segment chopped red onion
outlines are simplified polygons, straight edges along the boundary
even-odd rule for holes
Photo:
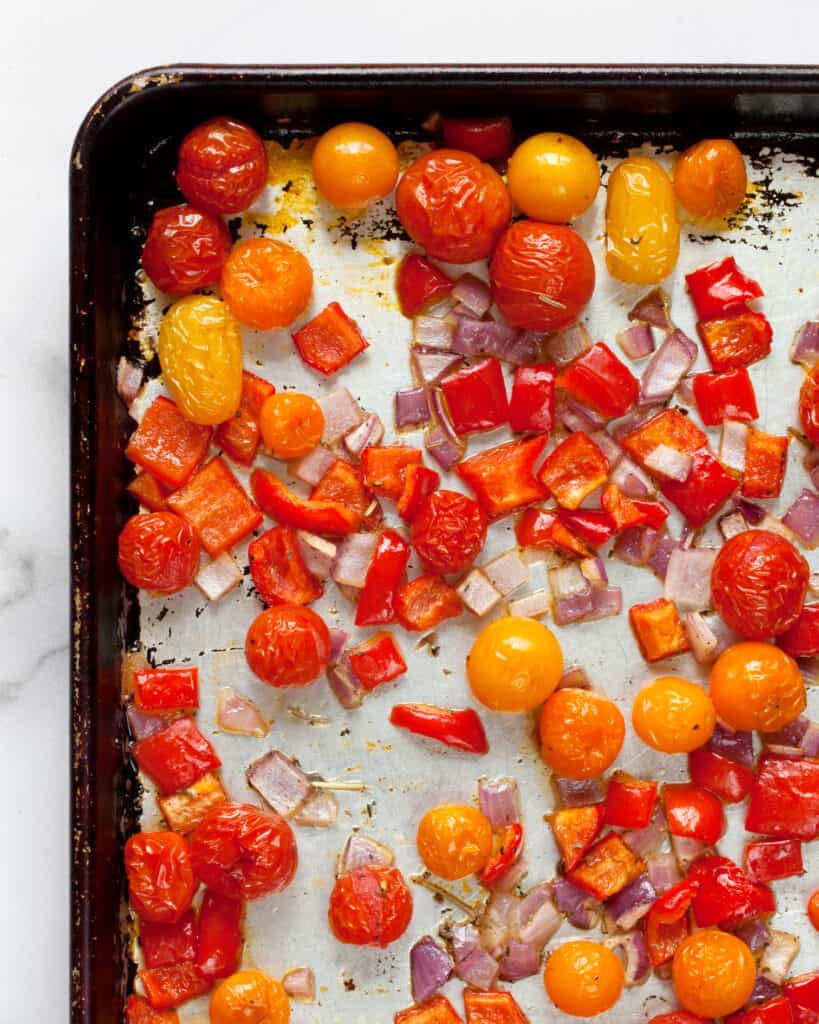
[[[608,583],[608,578],[603,560],[598,556],[581,560],[579,566],[582,573],[593,588],[605,587]]]
[[[411,987],[413,998],[417,1003],[422,1003],[436,993],[451,977],[454,967],[454,962],[450,955],[429,936],[424,936],[411,947],[410,954]]]
[[[300,552],[306,568],[315,576],[322,580],[328,579],[330,574],[337,555],[338,548],[335,543],[317,535],[299,529],[296,534]]]
[[[576,323],[546,338],[544,346],[544,354],[546,359],[561,368],[566,366],[592,347],[592,341],[585,327],[580,323]]]
[[[647,323],[664,330],[669,331],[673,330],[674,326],[670,318],[670,298],[662,288],[656,287],[640,299],[627,315],[629,320]]]
[[[528,873],[528,864],[524,858],[520,858],[499,876],[496,880],[489,882],[482,882],[482,884],[492,892],[497,892],[510,893],[515,891]]]
[[[495,831],[520,822],[520,815],[517,784],[514,779],[503,777],[490,780],[481,780],[478,785],[478,797],[480,809]]]
[[[344,437],[344,444],[350,454],[356,457],[361,455],[365,448],[379,444],[384,434],[384,427],[379,417],[375,414],[369,414],[363,422]]]
[[[458,368],[463,364],[463,360],[458,356],[448,352],[439,352],[434,350],[416,349],[412,352],[411,361],[417,380],[424,385],[429,385],[437,382],[450,371]]]
[[[458,595],[465,606],[476,616],[484,616],[496,606],[501,599],[501,595],[480,569],[472,569],[456,588]]]
[[[550,569],[548,573],[549,581],[552,593],[556,601],[558,601],[580,595],[588,594],[591,590],[589,583],[576,563],[572,563]]]
[[[799,328],[795,336],[790,352],[790,357],[793,362],[799,363],[810,370],[819,360],[819,321],[808,321]]]
[[[496,960],[481,947],[477,945],[463,960],[456,961],[454,972],[457,977],[469,985],[481,990],[488,990],[492,988],[498,976],[499,966]]]
[[[229,733],[254,736],[258,738],[262,738],[267,735],[269,728],[268,722],[262,716],[258,708],[252,701],[238,693],[230,687],[219,687],[217,694],[216,723],[218,728]]]
[[[359,425],[365,418],[364,414],[347,388],[342,387],[326,396],[321,397],[318,401],[324,417],[324,427],[322,437],[322,443],[330,445],[335,443]]]
[[[504,597],[526,583],[529,575],[527,567],[521,558],[517,549],[510,549],[483,566],[483,571],[494,588]]]
[[[537,948],[532,945],[513,940],[508,944],[506,952],[500,962],[499,969],[499,975],[502,980],[513,982],[535,975],[539,972],[540,964],[540,954]]]
[[[455,962],[459,963],[465,959],[476,949],[480,947],[480,934],[477,927],[473,924],[468,922],[453,925],[446,936],[451,946]]]
[[[565,670],[557,685],[557,689],[571,688],[578,689],[591,689],[591,682],[587,674],[583,668],[579,666],[572,666]]]
[[[562,807],[571,808],[587,806],[602,803],[606,797],[606,789],[605,780],[601,777],[583,780],[573,780],[553,775],[553,781]]]
[[[658,808],[649,824],[645,828],[629,830],[623,834],[623,840],[636,855],[645,857],[656,852],[660,848],[666,837],[666,823],[664,815]]]
[[[331,577],[337,583],[359,588],[364,586],[366,575],[378,542],[378,535],[374,533],[350,534],[343,539],[338,546],[335,560],[331,569]]]
[[[337,821],[339,808],[337,799],[332,792],[325,790],[315,790],[293,816],[293,821],[297,824],[307,827],[315,827],[320,828],[332,826]]]
[[[458,319],[463,318],[475,320],[479,320],[482,318],[475,315],[467,306],[462,303],[459,303],[453,307],[451,311],[453,318]]]
[[[242,573],[233,556],[229,552],[225,552],[219,556],[201,567],[195,577],[194,582],[209,601],[217,601],[223,598],[237,586],[242,581]]]
[[[347,656],[343,654],[336,664],[328,664],[326,675],[330,688],[342,707],[348,710],[360,707],[363,699],[364,694],[357,679],[351,669]]]
[[[642,930],[638,930],[628,934],[620,935],[606,940],[604,944],[616,953],[621,955],[624,962],[624,983],[626,988],[634,987],[645,982],[651,973],[651,967],[646,939]]]
[[[629,565],[638,566],[646,566],[658,543],[658,532],[646,526],[628,527],[618,534],[611,553]]]
[[[588,893],[565,878],[560,876],[555,879],[553,884],[555,900],[558,910],[565,915],[571,924],[578,928],[586,930],[593,928],[599,921],[602,909],[598,901],[591,897]]]
[[[441,317],[424,315],[415,317],[413,321],[413,345],[421,347],[448,351],[451,347],[456,322],[453,316],[447,316]]]
[[[755,527],[761,525],[767,514],[766,510],[761,506],[741,497],[735,499],[735,505],[745,519],[749,526]]]
[[[737,473],[743,473],[745,469],[747,446],[749,431],[748,424],[740,421],[726,419],[723,423],[719,451],[719,460],[727,468]]]
[[[431,457],[440,465],[443,470],[448,471],[462,458],[465,450],[465,445],[457,443],[446,431],[439,426],[436,426],[427,431],[424,442],[426,450]]]
[[[465,306],[473,315],[480,319],[489,311],[492,302],[491,291],[488,284],[471,274],[464,274],[456,283],[452,291],[452,296]]]
[[[605,618],[617,616],[621,613],[623,604],[622,597],[622,589],[618,587],[604,586],[606,587],[593,587],[591,595],[592,603],[592,609],[579,621],[588,622],[597,621]]]
[[[123,356],[119,361],[117,366],[116,383],[117,394],[128,408],[136,398],[142,386],[144,375],[144,369],[136,365]]]
[[[338,662],[346,645],[350,635],[345,631],[333,628],[330,632],[330,653],[328,659],[328,664],[332,666]]]
[[[743,941],[744,941],[752,952],[756,952],[764,948],[771,941],[771,932],[767,924],[759,918],[750,921],[746,921],[734,930],[734,934]]]
[[[391,849],[373,838],[353,832],[347,839],[338,858],[336,869],[337,877],[361,867],[372,865],[390,867],[394,862],[394,855]]]
[[[685,550],[675,550],[671,552],[664,581],[664,595],[666,599],[675,602],[680,612],[705,610],[711,606],[711,573],[718,550],[710,548],[690,548]]]
[[[810,722],[806,715],[801,715],[782,729],[772,733],[765,733],[764,740],[767,746],[771,745],[801,749],[803,737],[808,729]]]
[[[510,615],[527,618],[540,618],[548,614],[551,604],[551,596],[545,588],[538,588],[509,602],[508,611]]]
[[[620,931],[630,931],[648,912],[657,897],[657,893],[648,875],[642,874],[610,899],[607,904],[607,913]]]
[[[706,845],[697,839],[671,834],[671,846],[680,868],[683,873],[687,873],[689,867],[702,855],[706,848]]]
[[[493,892],[492,896],[487,904],[479,924],[482,948],[498,960],[510,937],[510,929],[509,922],[513,910],[519,902],[519,897],[513,894]]]
[[[665,893],[682,879],[676,860],[671,853],[656,853],[646,858],[648,876],[658,896]]]
[[[584,620],[594,609],[594,604],[591,587],[585,594],[575,594],[565,598],[555,599],[553,607],[553,615],[555,623],[559,625],[566,625]]]
[[[448,437],[457,445],[465,447],[465,444],[456,432],[450,417],[448,407],[442,390],[438,388],[432,388],[429,393],[430,406],[434,417],[437,423]]]
[[[666,575],[672,552],[680,547],[680,542],[674,539],[671,535],[666,532],[661,535],[655,547],[654,551],[648,560],[648,564],[652,570],[659,579],[664,580]]]
[[[455,327],[451,349],[460,355],[473,356],[481,354],[495,356],[502,360],[506,358],[506,353],[518,339],[519,329],[491,320],[487,321],[459,318]]]
[[[655,342],[651,326],[645,323],[641,323],[630,327],[616,335],[616,341],[627,358],[637,360],[644,358],[655,351]]]
[[[543,333],[527,330],[521,330],[515,340],[510,343],[502,354],[498,357],[512,365],[519,366],[539,361],[541,355],[543,343]]]
[[[689,475],[693,461],[692,455],[663,444],[661,444],[646,455],[644,462],[647,469],[663,479],[684,482]]]
[[[286,817],[296,812],[313,792],[313,787],[307,776],[295,762],[277,750],[271,750],[251,763],[246,771],[246,777],[249,785],[278,813]]]
[[[589,435],[591,440],[599,447],[608,460],[610,469],[614,468],[623,456],[623,450],[606,430],[601,429],[593,432]]]
[[[315,996],[315,981],[313,969],[307,967],[296,967],[287,971],[282,979],[282,986],[290,998],[300,1002],[313,1003]]]
[[[512,909],[509,920],[511,935],[521,942],[532,946],[539,952],[553,936],[561,924],[561,918],[553,902],[553,891],[551,883],[542,883],[529,891]]]
[[[708,743],[708,748],[715,753],[750,769],[754,766],[753,734],[750,732],[734,731],[718,721]]]
[[[664,402],[671,398],[679,383],[692,367],[698,355],[698,346],[678,329],[668,334],[648,363],[640,382],[640,393],[638,404],[642,407]]]
[[[777,985],[781,985],[788,975],[792,963],[800,949],[800,941],[798,937],[782,931],[771,930],[769,941],[765,947],[759,965],[759,973]]]
[[[129,704],[126,712],[129,729],[135,741],[141,740],[165,728],[168,724],[169,720],[167,716],[145,714],[137,709],[135,705]]]
[[[801,748],[804,755],[809,758],[814,758],[819,757],[819,723],[811,721],[801,741]]]
[[[747,530],[747,523],[739,511],[733,511],[724,514],[718,518],[717,525],[724,540],[728,540],[737,535]]]
[[[336,456],[326,448],[320,445],[308,454],[288,465],[288,471],[294,478],[311,486],[317,485],[337,460]]]
[[[709,664],[716,659],[718,648],[718,639],[708,624],[699,612],[693,611],[685,614],[682,618],[684,628],[695,660],[700,664]]]
[[[680,382],[676,390],[675,395],[676,400],[685,406],[693,408],[696,404],[693,388],[693,383],[694,375],[690,375],[683,378]]]
[[[556,420],[568,430],[572,432],[582,431],[589,434],[600,429],[605,421],[594,411],[573,399],[564,393],[560,393],[556,402],[555,411]]]
[[[624,455],[613,469],[610,476],[611,483],[616,484],[625,496],[630,498],[641,499],[648,498],[654,489],[653,483],[640,467],[628,457]]]
[[[758,973],[755,985],[747,1004],[750,1007],[768,1002],[782,995],[781,987],[760,973]]]
[[[396,427],[400,429],[425,424],[431,419],[427,390],[423,387],[418,387],[399,391],[395,395],[395,419]]]
[[[819,545],[819,494],[804,488],[801,493],[790,506],[782,518],[783,524],[790,529],[805,546],[812,549]]]

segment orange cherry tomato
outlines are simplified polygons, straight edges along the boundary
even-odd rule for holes
[[[811,923],[816,930],[819,931],[819,888],[810,896],[807,907],[808,916]]]
[[[396,207],[399,218],[407,233],[434,258],[453,263],[468,263],[488,257],[511,215],[511,200],[502,179],[495,170],[470,153],[448,149],[438,149],[421,156],[408,169],[400,180],[396,193]]]
[[[617,279],[628,283],[649,284],[659,283],[673,271],[678,258],[680,229],[674,191],[669,177],[660,165],[648,157],[637,156],[624,159],[610,174],[607,187],[606,228],[607,246],[606,261],[609,272]]]
[[[728,139],[705,139],[685,150],[678,158],[674,172],[674,189],[681,204],[694,216],[704,219],[720,219],[733,213],[742,205],[747,189],[747,176],[744,158],[736,145]]]
[[[485,867],[492,853],[492,828],[487,818],[478,810],[468,805],[443,804],[428,810],[419,823],[416,840],[419,854],[428,870],[446,880],[458,880],[479,872]]]
[[[222,293],[231,312],[242,324],[258,330],[269,330],[288,326],[305,310],[310,299],[313,281],[312,271],[306,258],[290,245],[272,238],[258,237],[238,242],[229,257],[222,272]]]
[[[336,207],[358,209],[389,194],[397,181],[399,169],[398,156],[394,145],[385,134],[373,126],[356,122],[348,122],[334,127],[322,135],[315,148],[312,158],[312,171],[318,191]]]
[[[746,1003],[752,992],[756,979],[756,964],[748,946],[733,934],[714,929],[705,929],[694,933],[684,940],[675,953],[672,968],[672,978],[677,997],[682,1005],[691,1012],[705,1018],[723,1017],[736,1011]]]
[[[235,973],[222,981],[214,991],[210,1001],[209,1014],[210,1024],[288,1024],[290,1017],[290,1005],[288,996],[281,983],[258,970],[244,970]]]
[[[132,836],[126,841],[124,858],[131,904],[143,920],[164,924],[172,924],[179,920],[190,905],[197,886],[188,845],[185,839],[176,832],[143,832]]]
[[[519,145],[510,158],[507,177],[509,192],[514,202],[528,217],[551,223],[565,223],[579,216],[591,206],[600,186],[599,166],[593,153],[579,140],[563,133],[548,132],[532,136]]]
[[[427,568],[439,575],[464,571],[470,566],[482,548],[486,537],[486,519],[478,503],[473,499],[459,492],[444,489],[435,491],[424,500],[413,522],[411,534],[412,544]]]
[[[819,446],[819,365],[813,368],[805,378],[801,387],[798,407],[801,426],[808,440],[815,446]]]
[[[348,944],[383,948],[395,941],[405,932],[411,920],[413,907],[412,896],[399,868],[371,864],[346,872],[337,879],[330,897],[328,919],[332,932],[339,941]]]
[[[608,769],[619,754],[625,734],[625,721],[614,701],[591,691],[565,687],[554,692],[543,706],[540,718],[541,755],[546,763],[558,776],[579,780],[595,777]]]
[[[779,648],[768,643],[750,641],[733,645],[722,653],[712,667],[710,677],[710,691],[716,712],[720,719],[733,729],[739,731],[777,732],[801,715],[806,706],[806,696],[803,678],[796,661]]]
[[[224,222],[217,216],[198,210],[186,203],[156,211],[142,253],[142,264],[146,274],[157,288],[171,295],[182,296],[200,288],[205,288],[218,282],[223,266],[229,255],[232,243],[230,233]]]
[[[615,1005],[619,999],[624,985],[624,970],[620,960],[614,952],[602,944],[583,940],[565,942],[548,956],[544,972],[544,986],[549,997],[556,1007],[563,1012],[577,1017],[593,1017],[605,1012]]]
[[[505,616],[489,624],[482,629],[472,646],[466,662],[468,680],[475,698],[491,710],[506,712],[519,712],[530,711],[541,704],[553,693],[563,672],[563,658],[560,645],[549,628],[534,619],[515,616]]]
[[[320,442],[324,428],[324,417],[320,405],[309,395],[286,391],[272,395],[265,401],[260,414],[260,428],[264,442],[274,458],[285,460],[299,458],[314,450]]]
[[[330,634],[324,621],[312,610],[298,605],[283,604],[266,610],[259,614],[248,630],[245,648],[247,663],[256,676],[273,687],[303,687],[309,685],[325,670],[330,651]]]
[[[176,175],[179,188],[190,203],[200,209],[219,214],[238,213],[247,208],[259,195],[265,186],[267,178],[268,162],[264,145],[259,135],[246,124],[229,118],[217,117],[194,128],[184,139],[180,147]]]
[[[670,676],[658,678],[638,692],[634,701],[632,711],[632,721],[636,732],[643,741],[657,751],[668,754],[688,753],[704,745],[710,738],[716,724],[716,716],[712,700],[703,688],[685,679]]]
[[[156,593],[169,595],[177,592],[192,584],[199,567],[200,545],[198,538],[186,520],[171,511],[136,514],[126,522],[118,540],[118,564],[123,577],[133,586]]]

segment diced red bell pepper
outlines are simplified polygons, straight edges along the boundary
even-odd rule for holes
[[[655,901],[645,918],[644,932],[651,966],[655,968],[671,961],[677,949],[689,933],[688,920],[688,912],[698,890],[698,883],[687,879],[673,886]]]
[[[621,417],[633,406],[639,396],[639,383],[625,364],[621,362],[606,344],[598,342],[577,359],[558,377],[557,385],[569,391],[578,399],[608,419]]]
[[[438,300],[450,294],[454,286],[454,281],[426,258],[417,253],[409,253],[399,266],[397,278],[397,291],[402,314],[410,319]]]
[[[656,530],[662,526],[669,514],[668,508],[660,501],[647,501],[629,498],[623,494],[618,485],[610,484],[604,488],[601,497],[601,505],[612,521],[617,532],[631,527],[644,525]]]
[[[664,481],[661,486],[662,493],[682,514],[692,527],[700,527],[717,512],[737,488],[738,482],[707,449],[701,449],[694,453],[691,470],[684,482],[669,480]]]
[[[501,161],[511,153],[514,140],[514,131],[510,118],[507,116],[454,119],[442,118],[442,131],[444,143],[447,147],[471,153],[486,162]]]
[[[768,1002],[754,1006],[749,1009],[725,1017],[725,1024],[793,1024],[793,1014],[790,1002],[784,995]]]
[[[698,322],[698,332],[714,370],[719,372],[745,367],[765,358],[770,353],[772,340],[772,327],[763,313],[746,311],[729,317]]]
[[[758,774],[751,795],[745,826],[749,832],[776,837],[784,837],[810,841],[819,837],[819,761],[814,760],[763,755],[759,760]]]
[[[482,991],[472,988],[465,988],[463,994],[466,1017],[466,1024],[529,1024],[529,1020],[519,1007],[512,994],[507,991]]]
[[[168,506],[187,520],[198,535],[205,550],[214,558],[233,547],[262,523],[262,513],[249,498],[244,489],[221,457],[216,457],[194,475],[186,485],[168,498]]]
[[[819,1024],[819,971],[792,978],[785,982],[783,986],[783,993],[790,1003],[793,1016],[793,1024]]]
[[[744,848],[743,867],[749,878],[756,883],[765,883],[790,877],[802,875],[804,871],[801,843],[796,840],[782,839],[751,842]]]
[[[419,449],[403,445],[369,446],[361,453],[360,472],[364,486],[375,494],[398,501],[403,493],[406,471],[409,465],[422,465],[422,454]]]
[[[819,602],[818,604],[804,605],[799,617],[791,627],[776,638],[776,643],[788,654],[794,658],[806,657],[819,654]]]
[[[242,900],[229,899],[208,889],[204,893],[199,914],[199,927],[196,969],[201,976],[212,981],[229,976],[237,970],[243,940],[242,921],[244,905]]]
[[[605,900],[617,894],[645,871],[645,864],[626,844],[618,834],[610,833],[589,849],[581,863],[565,875],[569,880],[589,892],[598,900]]]
[[[454,430],[460,435],[491,430],[507,422],[509,415],[509,409],[504,378],[500,362],[494,358],[489,358],[450,374],[441,381],[441,387],[445,396]]]
[[[125,1024],[179,1024],[179,1018],[176,1010],[158,1011],[153,1009],[146,1000],[133,994],[128,997],[125,1007]]]
[[[136,670],[133,675],[134,695],[137,708],[142,712],[148,714],[164,714],[170,712],[196,709],[198,705],[198,669],[194,666],[180,668],[153,668]]]
[[[414,579],[403,586],[397,594],[395,605],[396,620],[406,629],[412,631],[429,631],[447,619],[460,615],[463,610],[463,604],[456,590],[438,575],[426,574]]]
[[[579,864],[601,831],[605,817],[605,806],[601,804],[561,809],[553,813],[550,819],[551,827],[563,861],[564,871],[570,872]]]
[[[547,456],[538,473],[538,479],[564,508],[577,509],[585,498],[606,481],[609,469],[608,460],[602,450],[582,431],[577,431],[566,438]]]
[[[457,473],[471,489],[488,519],[494,520],[547,496],[546,489],[536,480],[534,468],[547,442],[545,435],[526,440],[508,442],[478,453],[459,463],[457,467]]]
[[[722,317],[743,309],[748,302],[764,294],[759,284],[744,274],[738,267],[733,257],[725,257],[686,275],[686,283],[699,320],[705,320]]]
[[[403,490],[395,505],[398,513],[406,522],[412,522],[415,518],[423,501],[437,488],[440,482],[440,476],[438,472],[426,466],[420,464],[408,466],[405,471]]]
[[[349,652],[349,661],[351,670],[364,690],[371,691],[383,684],[393,680],[407,672],[407,666],[392,634],[386,631],[382,631],[375,634]]]
[[[167,1010],[175,1008],[210,991],[213,983],[199,974],[193,963],[187,962],[158,968],[141,970],[139,976],[144,988],[147,1000],[151,1007],[156,1010]]]
[[[438,995],[421,1004],[413,1006],[405,1010],[397,1012],[394,1016],[394,1024],[463,1024],[462,1020],[448,999],[442,995]]]
[[[708,444],[708,437],[690,418],[678,410],[673,408],[665,410],[639,426],[619,440],[621,445],[644,469],[646,458],[662,444],[679,452],[692,455]]]
[[[473,709],[449,709],[426,704],[398,704],[393,707],[390,716],[390,724],[421,736],[435,740],[457,749],[480,755],[487,753],[489,746],[481,719]]]
[[[220,766],[221,762],[211,744],[198,729],[192,718],[184,717],[171,722],[168,726],[135,743],[131,751],[139,767],[157,786],[162,795],[176,792],[187,787],[209,772]]]
[[[589,510],[580,509],[575,511],[559,508],[554,511],[563,526],[591,548],[598,548],[610,540],[616,531],[615,525],[610,515],[606,511],[593,509]]]
[[[254,585],[262,601],[269,606],[281,604],[308,604],[323,595],[323,585],[308,570],[303,559],[296,534],[292,527],[279,525],[272,528],[253,541],[248,548],[249,566]]]
[[[354,623],[359,626],[387,624],[395,619],[395,606],[397,593],[402,584],[410,552],[409,544],[394,530],[388,528],[380,536],[360,594]]]
[[[497,846],[489,860],[478,877],[484,886],[490,887],[499,881],[517,861],[523,848],[523,826],[519,823],[513,823],[500,830]]]
[[[139,937],[146,967],[150,968],[163,967],[195,959],[197,947],[196,917],[193,909],[189,909],[175,923],[160,923],[140,920]]]
[[[742,486],[742,495],[749,498],[764,499],[776,497],[780,494],[784,482],[790,437],[773,435],[751,427],[747,439],[745,467]]]
[[[377,499],[367,490],[356,468],[349,463],[339,459],[330,468],[310,493],[310,501],[331,502],[341,505],[349,512],[358,517],[358,523],[367,530],[376,530],[383,520],[383,512]]]
[[[665,785],[663,789],[663,799],[668,829],[671,834],[695,839],[708,845],[715,845],[724,831],[725,819],[722,805],[714,794],[700,786],[686,783]]]
[[[256,457],[261,441],[261,432],[259,424],[263,404],[271,395],[275,394],[275,387],[269,382],[247,371],[243,371],[241,396],[238,410],[234,416],[217,427],[214,443],[233,461],[245,466],[250,466]]]
[[[358,514],[333,501],[316,501],[302,498],[290,489],[277,477],[267,470],[255,469],[250,479],[253,496],[264,513],[281,524],[323,535],[345,535],[357,531],[360,522]]]
[[[630,499],[632,505],[640,517],[640,521],[634,525],[643,525],[655,530],[660,530],[671,512],[668,508],[662,501],[648,501],[640,499]]]
[[[642,655],[647,662],[652,663],[689,650],[689,643],[675,604],[668,599],[659,598],[651,602],[634,605],[629,610],[629,618],[631,626]]]
[[[605,820],[607,825],[629,829],[639,829],[647,827],[650,823],[657,795],[658,787],[657,782],[638,779],[622,771],[617,771],[611,778],[608,785],[605,809]]]
[[[738,803],[745,799],[751,791],[754,781],[754,773],[748,768],[705,747],[701,747],[689,754],[689,773],[692,782],[710,791],[728,803]]]
[[[125,451],[126,457],[172,489],[183,486],[204,459],[210,446],[212,431],[210,427],[192,423],[186,419],[176,405],[164,396],[158,396],[144,414],[139,425],[132,435]]]
[[[584,558],[594,557],[594,552],[572,533],[557,517],[554,511],[541,508],[530,508],[525,510],[516,523],[515,531],[518,542],[522,547],[557,549],[575,557]]]
[[[773,895],[768,887],[752,882],[741,868],[728,858],[716,855],[708,855],[698,859],[689,867],[688,880],[699,884],[693,905],[694,916],[698,926],[702,928],[717,926],[730,928],[757,917],[772,914],[776,909]]]
[[[324,375],[334,374],[348,364],[369,346],[355,322],[343,310],[337,302],[331,302],[328,306],[293,334],[293,340],[301,358],[306,364]]]
[[[699,373],[693,379],[692,388],[698,411],[703,422],[707,426],[719,425],[726,419],[745,421],[755,420],[758,416],[755,394],[751,379],[745,367],[722,373]]]
[[[514,432],[534,432],[548,435],[553,428],[555,416],[555,386],[557,371],[555,366],[547,363],[521,366],[517,367],[514,374],[509,410],[509,425]]]
[[[161,511],[167,508],[166,500],[172,490],[146,470],[136,476],[128,485],[126,489],[142,506],[152,511]]]

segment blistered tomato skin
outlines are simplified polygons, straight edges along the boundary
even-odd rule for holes
[[[425,249],[431,257],[453,263],[468,263],[488,257],[498,237],[509,221],[512,210],[511,200],[502,179],[494,169],[471,154],[457,150],[439,149],[421,156],[411,165],[400,180],[396,193],[396,207],[399,219],[410,237]]]
[[[154,215],[142,253],[142,264],[146,274],[158,289],[174,296],[182,296],[217,283],[231,248],[230,232],[224,222],[216,216],[196,209],[186,203],[160,210]]]
[[[411,920],[413,907],[412,896],[400,871],[393,867],[366,865],[345,873],[338,878],[331,894],[327,920],[336,939],[346,944],[384,948],[399,938],[406,930]]]
[[[306,309],[312,292],[313,280],[312,270],[306,258],[297,250],[285,243],[271,238],[259,237],[240,241],[234,248],[225,265],[222,275],[222,293],[229,309],[239,322],[257,330],[270,330],[288,326]]]
[[[819,365],[807,375],[801,387],[799,401],[799,415],[802,428],[809,441],[815,446],[819,447]]]
[[[258,970],[244,970],[235,973],[222,981],[215,990],[211,998],[209,1010],[209,1024],[288,1024],[290,1017],[290,1007],[289,998],[281,983]]]
[[[734,935],[714,929],[704,929],[691,935],[680,945],[675,954],[672,967],[672,978],[678,999],[687,1010],[708,1019],[723,1017],[734,1012],[744,1005],[750,996],[756,980],[756,964],[748,946]]]
[[[254,620],[247,633],[245,650],[248,664],[256,676],[273,687],[304,687],[316,680],[326,666],[330,651],[330,636],[326,624],[315,612],[302,606],[285,604],[266,609]]]
[[[414,547],[428,569],[442,575],[466,570],[481,550],[486,538],[486,519],[478,503],[473,499],[458,492],[446,490],[439,490],[434,492],[423,502],[412,525],[411,539]]]
[[[199,567],[200,545],[198,538],[186,520],[173,512],[138,513],[129,519],[120,535],[118,545],[118,564],[123,577],[133,586],[155,593],[169,595],[184,589],[192,583]]]
[[[242,345],[239,325],[223,302],[212,296],[192,295],[179,300],[171,306],[160,324],[158,351],[164,381],[173,399],[186,418],[201,425],[215,425],[223,422],[235,414],[240,402],[242,386]]]
[[[615,168],[608,180],[606,216],[607,245],[606,262],[612,276],[627,283],[654,284],[661,282],[673,271],[679,255],[680,231],[673,186],[664,169],[649,157],[636,156],[625,159]]]
[[[197,126],[184,139],[180,147],[176,174],[178,186],[190,204],[212,213],[225,214],[238,213],[246,209],[259,195],[265,186],[267,178],[268,162],[264,145],[259,135],[248,125],[230,118],[218,117]]]
[[[165,924],[175,923],[190,906],[196,887],[188,844],[182,836],[174,832],[142,832],[130,837],[126,843],[124,857],[131,903],[139,915],[146,921]]]
[[[587,245],[580,236],[569,227],[523,220],[510,226],[500,238],[493,254],[490,269],[492,294],[506,320],[514,326],[530,330],[556,331],[575,321],[592,296],[595,282],[594,264]]]
[[[492,828],[488,820],[479,810],[467,805],[443,804],[429,810],[422,818],[418,827],[416,839],[419,854],[426,868],[434,874],[448,881],[458,880],[481,871],[488,861],[492,852]]]
[[[335,126],[322,135],[317,144],[312,157],[313,176],[319,192],[336,207],[347,209],[359,209],[389,194],[397,181],[399,169],[398,155],[392,142],[385,134],[373,126],[356,122],[350,122]]]
[[[482,629],[472,646],[466,662],[468,680],[474,696],[485,706],[495,711],[508,712],[526,712],[538,706],[552,694],[563,672],[563,658],[561,648],[550,629],[536,620],[515,616],[506,616],[489,624]]]
[[[732,141],[725,139],[705,139],[685,150],[678,158],[674,171],[674,189],[681,204],[696,217],[708,220],[727,217],[741,206],[747,190],[747,176],[744,159],[739,149]]]
[[[597,161],[592,152],[579,140],[563,133],[547,132],[530,137],[518,146],[510,159],[507,177],[509,192],[514,202],[527,216],[537,220],[558,224],[569,222],[587,210],[593,202],[600,185],[600,174]]]
[[[777,732],[799,717],[806,708],[806,696],[804,682],[798,664],[787,654],[772,644],[760,642],[746,642],[731,646],[721,654],[711,669],[710,682],[711,695],[719,718],[732,729],[739,731]]]

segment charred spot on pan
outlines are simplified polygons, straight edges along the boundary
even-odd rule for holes
[[[228,220],[227,225],[231,235],[232,241],[235,243],[239,238],[239,232],[242,222],[242,217],[235,217]]]
[[[163,605],[163,606],[157,615],[157,622],[161,622],[168,615],[169,609],[167,605]]]
[[[356,989],[356,984],[354,978],[343,978],[343,984],[346,992],[354,992]]]

